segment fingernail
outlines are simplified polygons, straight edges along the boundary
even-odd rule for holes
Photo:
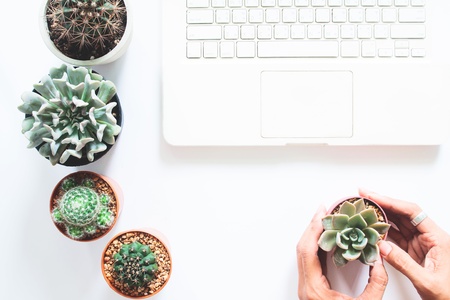
[[[388,242],[384,241],[380,241],[378,244],[381,256],[385,257],[389,255],[392,250],[392,247]]]
[[[364,188],[359,188],[359,192],[365,195],[366,198],[370,199],[372,194],[374,194],[371,190]]]

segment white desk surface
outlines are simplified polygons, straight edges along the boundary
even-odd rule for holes
[[[106,243],[114,234],[129,229],[152,227],[162,231],[169,239],[173,257],[173,274],[166,288],[152,299],[213,300],[297,300],[296,244],[320,203],[328,205],[340,198],[355,195],[360,186],[388,195],[419,203],[438,224],[450,232],[448,181],[450,177],[450,141],[439,147],[230,147],[175,148],[166,144],[161,134],[161,1],[134,0],[134,38],[125,56],[112,64],[94,69],[116,83],[124,112],[124,127],[117,144],[104,158],[86,167],[72,168],[51,165],[35,151],[26,148],[27,139],[20,133],[23,116],[16,108],[21,102],[20,96],[53,67],[62,63],[48,51],[41,39],[37,24],[39,1],[3,1],[0,22],[3,29],[0,49],[1,125],[0,165],[2,172],[0,180],[1,191],[0,248],[1,266],[0,299],[60,300],[101,300],[123,299],[107,287],[100,270],[100,255]],[[49,217],[49,197],[54,186],[63,176],[78,170],[90,170],[110,176],[120,184],[125,195],[125,205],[117,224],[106,237],[91,243],[80,243],[69,240],[59,233]],[[419,299],[410,283],[389,266],[390,282],[384,299]],[[343,287],[355,293],[366,283],[368,269],[362,269],[360,280],[345,279]]]

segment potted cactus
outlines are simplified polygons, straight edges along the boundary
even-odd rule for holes
[[[131,41],[132,19],[129,0],[43,0],[43,7],[41,11],[40,22],[41,34],[46,45],[57,57],[70,64],[80,66],[106,64],[118,59],[127,49]]]
[[[320,248],[326,252],[333,251],[333,260],[336,266],[340,267],[345,265],[350,261],[358,260],[367,265],[372,265],[379,257],[378,241],[385,238],[390,227],[386,216],[381,207],[371,200],[357,197],[353,197],[341,201],[336,205],[330,209],[329,214],[322,219],[322,223],[324,230],[319,239],[318,243]]]
[[[111,239],[104,249],[102,254],[101,263],[102,273],[106,282],[115,292],[124,297],[136,299],[141,299],[153,296],[160,292],[166,285],[171,275],[172,267],[172,259],[166,242],[163,242],[164,236],[154,230],[144,229],[142,230],[132,230],[120,233]]]
[[[22,132],[29,141],[28,148],[38,148],[40,154],[48,159],[52,165],[59,164],[67,166],[82,166],[100,158],[114,145],[121,130],[122,118],[122,112],[115,85],[110,81],[104,80],[102,76],[84,67],[77,68],[63,64],[60,68],[51,68],[49,75],[44,76],[39,83],[33,85],[35,90],[21,94],[23,103],[17,108],[26,115],[22,125]]]
[[[68,175],[59,182],[54,189],[50,201],[50,209],[52,220],[61,233],[73,240],[82,241],[91,241],[99,238],[108,233],[115,224],[120,213],[123,201],[120,188],[117,184],[110,179],[102,175],[92,172],[84,171],[80,171]]]

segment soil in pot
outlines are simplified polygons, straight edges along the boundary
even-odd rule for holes
[[[114,226],[120,213],[122,205],[122,197],[120,187],[110,179],[96,173],[87,171],[80,171],[68,175],[61,180],[55,187],[51,196],[50,203],[50,211],[55,225],[62,234],[71,239],[79,241],[92,241],[102,237],[108,233]],[[92,215],[87,214],[80,209],[82,207],[80,195],[86,195],[95,197],[96,205],[88,204],[92,210]],[[77,190],[72,196],[68,196],[69,191],[73,192]],[[74,221],[81,219],[78,224]],[[61,211],[69,211],[68,214]],[[67,197],[73,197],[68,200]]]
[[[171,257],[168,249],[162,241],[147,231],[138,231],[130,231],[119,234],[112,239],[105,248],[102,255],[102,270],[104,278],[110,287],[119,294],[125,297],[132,298],[145,298],[153,296],[162,290],[167,283],[171,275],[172,263]],[[157,270],[154,274],[154,278],[142,286],[131,286],[120,279],[119,273],[114,272],[115,256],[125,244],[130,244],[136,241],[144,245],[148,245],[155,258],[157,265]]]

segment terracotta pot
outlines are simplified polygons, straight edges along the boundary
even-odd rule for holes
[[[101,268],[103,276],[110,288],[123,297],[134,299],[142,299],[151,297],[159,293],[166,285],[170,278],[172,270],[172,259],[166,238],[163,234],[154,229],[147,229],[130,230],[119,233],[110,240],[102,252],[101,261]],[[137,241],[144,245],[148,245],[155,255],[158,268],[153,279],[141,287],[130,287],[126,284],[120,281],[117,273],[114,273],[114,255],[119,252],[120,248],[125,244],[130,244],[135,241]]]
[[[379,205],[374,201],[363,197],[359,197],[355,196],[356,197],[348,197],[337,201],[328,209],[327,214],[332,214],[333,212],[334,211],[338,209],[343,202],[350,200],[351,202],[354,201],[361,199],[361,198],[364,199],[365,203],[371,205],[375,207],[376,211],[379,211],[382,215],[378,217],[380,222],[389,223],[388,220],[387,216],[381,206]],[[387,231],[385,234],[380,237],[384,240],[386,240],[388,233]]]
[[[50,212],[53,221],[58,230],[64,235],[69,238],[76,241],[87,242],[96,240],[104,236],[114,227],[122,209],[123,203],[123,195],[120,186],[112,179],[94,172],[84,171],[79,171],[70,174],[61,179],[55,187],[50,198]],[[66,208],[68,207],[75,208],[79,207],[76,200],[69,199],[64,197],[65,192],[74,188],[81,188],[89,191],[92,196],[92,191],[98,195],[97,207],[93,210],[97,212],[106,211],[111,214],[110,221],[108,226],[98,225],[100,222],[99,218],[100,214],[96,214],[92,213],[93,218],[88,220],[81,226],[73,225],[73,213],[71,216],[61,217],[64,222],[57,221],[55,214],[62,209],[62,206]],[[68,232],[82,232],[82,236],[74,236]],[[106,203],[103,203],[104,198]]]
[[[49,30],[46,15],[48,0],[42,0],[42,4],[39,16],[39,26],[42,38],[48,49],[57,57],[67,63],[77,66],[89,66],[107,64],[112,62],[118,59],[125,53],[129,46],[132,38],[133,24],[133,17],[131,5],[129,0],[122,0],[127,10],[125,31],[119,43],[109,52],[102,56],[92,59],[83,60],[70,57],[61,52],[55,45],[51,39],[49,34]]]

